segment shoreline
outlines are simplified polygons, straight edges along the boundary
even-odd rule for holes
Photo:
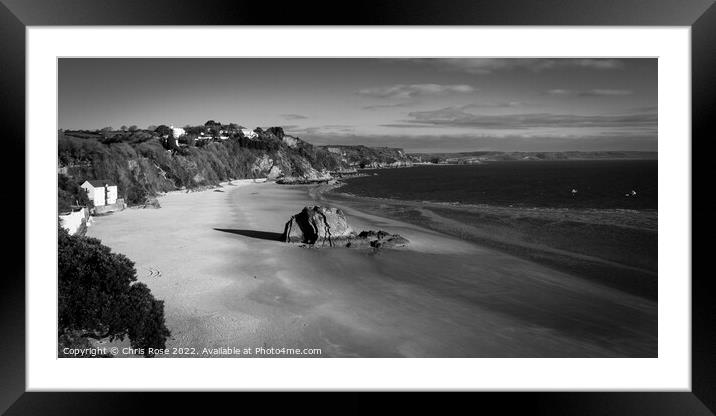
[[[280,242],[277,238],[288,218],[307,205],[322,203],[315,193],[315,185],[290,186],[261,183],[244,186],[226,186],[223,193],[210,191],[161,195],[161,210],[128,210],[98,219],[88,234],[135,261],[139,281],[147,284],[156,298],[164,301],[167,326],[173,334],[166,347],[209,349],[232,347],[319,348],[323,357],[656,357],[657,303],[570,275],[442,233],[404,221],[346,206],[348,221],[356,229],[381,229],[406,236],[411,244],[404,249],[369,250],[349,249],[308,249]]]

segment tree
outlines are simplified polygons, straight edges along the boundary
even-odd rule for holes
[[[190,133],[183,136],[178,140],[180,144],[181,143],[188,145],[186,146],[192,147],[195,145],[197,137],[196,134],[195,134]]]
[[[141,204],[145,202],[149,196],[149,194],[145,188],[140,185],[134,185],[136,186],[127,187],[125,193],[125,198],[129,204]]]
[[[203,126],[189,126],[184,128],[187,134],[193,134],[198,136],[202,133],[205,133],[207,129]]]
[[[145,129],[151,131],[155,131],[157,128],[158,127],[154,125],[150,125]]]
[[[171,128],[165,125],[159,125],[154,131],[160,136],[172,136],[173,132]]]
[[[126,125],[122,125],[120,128],[120,130],[124,131],[128,131],[126,130],[128,129]]]
[[[128,131],[133,132],[137,131],[138,129],[139,128],[135,125],[133,125],[128,128]]]
[[[282,127],[271,127],[266,130],[266,132],[275,136],[280,140],[285,136],[285,135],[284,131]]]
[[[63,174],[58,174],[58,211],[63,212],[70,211],[74,205],[84,206],[88,206],[89,202],[86,191],[79,186],[73,179]]]
[[[103,138],[106,139],[110,136],[113,130],[111,126],[110,128],[109,126],[101,129],[100,131]]]
[[[146,357],[153,356],[147,348],[164,349],[171,332],[165,327],[163,302],[155,299],[147,286],[136,281],[136,272],[133,262],[123,255],[112,252],[97,239],[78,236],[70,236],[62,227],[58,227],[58,317],[58,334],[60,341],[67,338],[68,334],[76,334],[87,339],[102,339],[107,338],[111,341],[128,337],[132,347],[144,349]]]
[[[214,136],[218,135],[220,130],[222,129],[222,124],[219,122],[212,120],[208,120],[204,125],[206,128],[208,133],[209,133]]]

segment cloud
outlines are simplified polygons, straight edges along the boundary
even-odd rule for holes
[[[474,103],[461,106],[460,108],[466,109],[471,108],[507,108],[516,107],[524,105],[522,102],[512,101],[507,102],[485,103]],[[386,103],[364,106],[363,109],[368,110],[372,110],[386,108],[400,108],[413,106],[419,103],[416,99],[411,101],[409,101],[394,103]]]
[[[374,98],[397,99],[405,99],[414,98],[420,96],[427,96],[451,94],[464,94],[473,93],[477,91],[473,86],[462,84],[451,85],[431,84],[397,84],[397,85],[368,88],[357,91],[357,94]]]
[[[586,97],[609,96],[625,96],[632,95],[633,91],[629,90],[619,89],[594,89],[582,91],[569,90],[563,89],[552,89],[545,92],[549,95],[560,96],[577,96]]]
[[[511,101],[507,102],[487,103],[474,103],[462,105],[463,106],[450,107],[451,109],[462,110],[477,108],[500,109],[517,107],[525,105],[524,103],[515,101]],[[432,126],[413,124],[407,124],[403,122],[401,123],[394,123],[382,124],[379,126],[388,127],[430,127]],[[369,109],[388,107],[396,107],[399,105],[390,104],[383,105],[379,105],[362,107],[366,109],[371,108]],[[407,105],[400,105],[402,107]],[[407,103],[399,103],[403,104]]]
[[[615,115],[586,115],[564,114],[536,113],[507,114],[503,115],[480,115],[466,112],[462,107],[448,107],[439,110],[409,112],[408,116],[413,118],[408,123],[439,126],[492,129],[519,129],[542,128],[622,128],[651,129],[656,130],[657,122],[657,114],[652,112],[646,113],[619,114]]]
[[[614,69],[620,69],[624,67],[623,61],[616,59],[575,59],[570,63],[574,66],[595,69],[603,69],[607,70]]]
[[[415,104],[415,102],[411,101],[407,102],[392,103],[382,104],[370,105],[362,107],[362,109],[367,110],[373,110],[385,108],[391,108],[408,107]]]
[[[635,112],[657,112],[658,110],[658,105],[649,105],[645,106],[641,106],[632,108],[630,111]]]
[[[552,89],[545,92],[545,93],[549,95],[561,96],[565,96],[572,95],[572,91],[563,89]]]
[[[281,114],[281,117],[288,120],[296,120],[307,119],[308,117],[303,115],[297,114]]]
[[[464,109],[475,108],[510,108],[525,105],[521,102],[513,101],[508,102],[488,103],[476,103],[464,105],[458,108]]]
[[[435,126],[428,125],[414,124],[410,124],[410,122],[407,122],[403,123],[395,123],[379,124],[378,126],[382,127],[399,128],[434,128]]]
[[[577,93],[581,96],[623,96],[632,95],[633,91],[629,90],[617,89],[591,89],[593,90],[583,91]]]
[[[423,58],[409,60],[418,63],[426,63],[442,69],[464,72],[471,74],[484,75],[504,70],[526,70],[537,72],[559,68],[579,68],[599,70],[607,70],[620,69],[624,67],[624,62],[618,59],[604,58],[582,58],[578,59],[570,58],[449,58],[445,59]]]
[[[341,124],[328,124],[324,125],[304,127],[292,126],[291,133],[297,135],[331,134],[338,134],[351,133],[355,131],[355,127],[353,125]]]

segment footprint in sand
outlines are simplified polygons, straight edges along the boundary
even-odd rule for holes
[[[148,267],[147,269],[148,271],[147,278],[158,278],[162,276],[161,271],[160,271],[157,269],[152,267]]]

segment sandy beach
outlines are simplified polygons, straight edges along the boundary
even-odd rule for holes
[[[360,204],[346,200],[324,201],[311,187],[235,181],[215,190],[170,193],[160,197],[161,209],[132,209],[95,219],[87,234],[135,261],[139,281],[146,283],[157,298],[165,301],[166,326],[172,331],[167,347],[194,348],[199,352],[204,348],[320,348],[320,357],[655,357],[657,353],[657,302],[469,241],[360,209]],[[355,230],[381,229],[404,236],[411,242],[408,248],[378,251],[346,249],[307,249],[277,241],[286,221],[305,205],[326,204],[342,207]]]

